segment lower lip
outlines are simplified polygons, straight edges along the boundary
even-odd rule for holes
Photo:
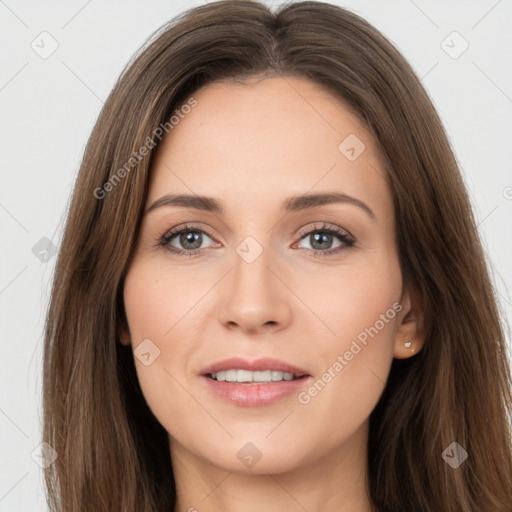
[[[288,396],[299,393],[301,389],[308,383],[311,378],[310,376],[300,378],[289,381],[280,381],[257,384],[252,384],[234,383],[223,381],[217,381],[206,376],[202,376],[209,389],[218,396],[226,400],[235,405],[249,407],[256,407],[268,405]]]

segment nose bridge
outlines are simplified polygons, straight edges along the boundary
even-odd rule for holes
[[[245,292],[245,288],[261,288],[260,292],[265,291],[269,286],[273,286],[269,282],[269,274],[271,274],[268,267],[272,264],[272,251],[268,242],[269,236],[264,240],[265,246],[259,242],[252,236],[247,236],[235,249],[233,282],[235,288]]]
[[[270,244],[265,242],[265,246],[252,236],[248,236],[235,247],[235,253],[233,259],[233,269],[228,278],[229,284],[225,290],[221,315],[223,323],[235,323],[245,329],[253,331],[267,324],[282,324],[288,320],[288,301],[286,297],[285,289],[279,279],[274,275],[275,267],[279,266],[275,260]],[[270,237],[264,238],[267,242]]]

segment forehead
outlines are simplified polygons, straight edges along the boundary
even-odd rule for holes
[[[391,201],[374,137],[364,124],[344,102],[317,84],[306,79],[293,77],[256,79],[247,83],[219,82],[206,85],[192,95],[198,104],[181,114],[178,122],[160,144],[153,164],[148,202],[152,202],[164,193],[184,193],[218,197],[224,202],[239,206],[260,208],[283,196],[333,190],[345,192],[371,202]]]

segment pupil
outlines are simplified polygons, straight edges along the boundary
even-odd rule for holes
[[[192,247],[189,249],[194,249],[200,247],[201,243],[201,234],[196,232],[183,233],[181,242],[184,247],[186,248],[188,243],[193,244],[199,240],[199,245],[196,247]]]
[[[312,243],[313,248],[322,248],[322,246],[318,247],[314,247],[320,245],[319,240],[320,240],[325,237],[327,237],[327,241],[330,241],[330,238],[333,236],[329,234],[325,234],[317,233],[313,235],[314,241],[313,245]]]

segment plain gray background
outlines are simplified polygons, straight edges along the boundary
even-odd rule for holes
[[[0,300],[1,322],[0,423],[0,512],[46,511],[40,466],[36,463],[40,441],[40,402],[42,351],[42,331],[55,259],[43,237],[59,247],[63,217],[85,144],[103,102],[126,62],[153,31],[183,10],[205,2],[76,0],[65,2],[47,2],[0,0],[0,33],[2,52],[0,71],[1,158],[0,219],[1,233]],[[512,280],[510,220],[512,216],[512,61],[512,0],[452,1],[398,0],[386,1],[336,1],[366,18],[396,44],[422,79],[445,124],[467,183],[504,314],[510,319],[512,315],[511,284]]]

